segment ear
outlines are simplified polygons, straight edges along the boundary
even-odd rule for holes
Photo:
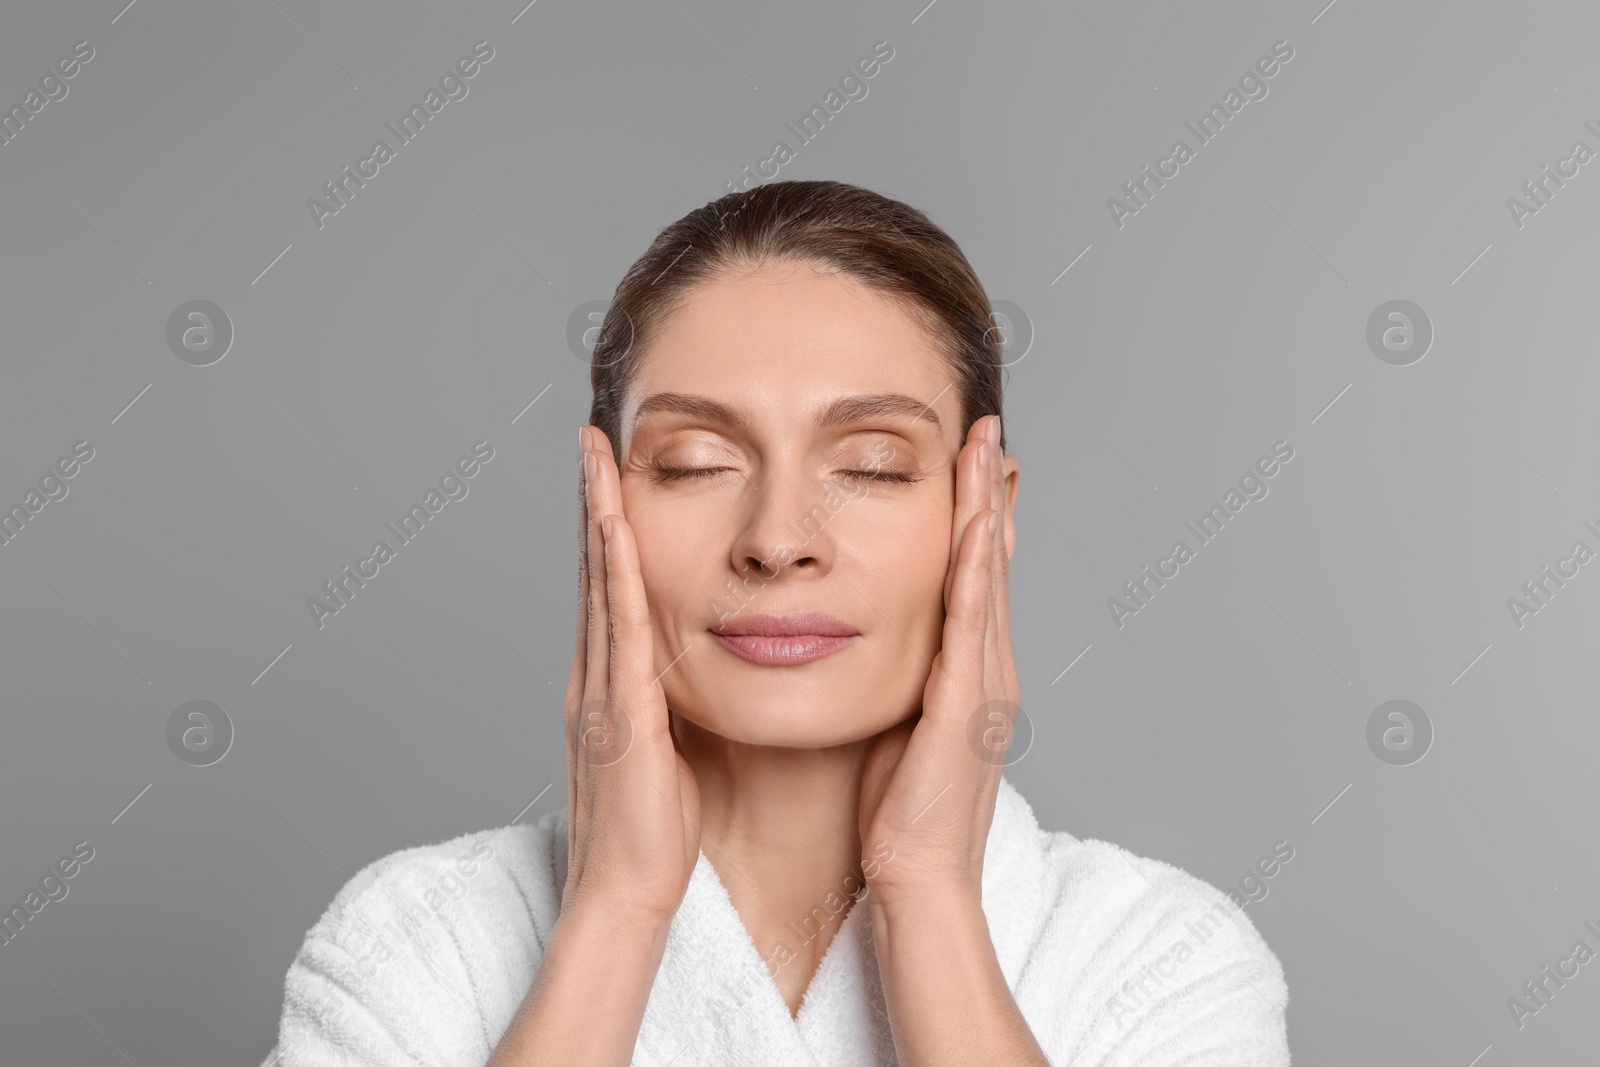
[[[1015,455],[1006,455],[1004,463],[1004,484],[1005,500],[1003,520],[1004,524],[1004,537],[1008,559],[1014,558],[1016,535],[1014,513],[1020,478],[1020,462]]]

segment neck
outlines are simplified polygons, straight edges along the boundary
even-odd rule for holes
[[[781,988],[792,982],[802,991],[846,914],[852,897],[862,893],[859,808],[861,769],[873,738],[822,749],[749,745],[712,734],[674,714],[674,731],[683,755],[695,773],[700,792],[702,848]]]

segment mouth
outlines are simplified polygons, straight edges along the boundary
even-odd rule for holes
[[[781,617],[761,615],[732,619],[719,629],[709,631],[718,644],[735,656],[758,665],[797,665],[815,661],[847,648],[862,636],[855,628],[829,616],[811,613],[800,613]]]

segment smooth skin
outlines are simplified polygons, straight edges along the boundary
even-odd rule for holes
[[[569,871],[561,911],[534,982],[488,1063],[492,1067],[524,1067],[556,1061],[628,1065],[673,917],[703,847],[755,940],[764,950],[798,900],[814,900],[822,888],[861,881],[900,1064],[1047,1064],[1002,977],[981,906],[982,862],[1002,768],[996,754],[981,759],[968,738],[975,716],[1018,705],[1020,693],[1010,648],[1008,583],[1018,466],[998,448],[999,419],[977,419],[959,449],[917,428],[862,423],[829,436],[748,439],[723,426],[640,420],[620,467],[610,441],[593,425],[580,429],[583,480],[579,626],[564,706],[569,772]],[[911,591],[901,603],[884,591],[880,621],[857,614],[858,646],[804,667],[755,667],[703,641],[682,640],[697,623],[669,582],[675,567],[636,536],[636,520],[664,544],[687,507],[714,529],[722,516],[739,515],[733,560],[767,558],[747,549],[776,530],[746,502],[793,493],[856,443],[885,440],[927,480],[918,485],[878,485],[816,538],[754,610],[782,614],[795,605],[840,614],[821,593],[841,567],[903,520],[927,530],[930,508],[949,524],[943,555],[943,587]],[[649,360],[673,371],[637,389],[680,387],[688,370],[721,381],[713,337],[741,349],[739,315],[758,320],[773,376],[792,368],[802,375],[773,389],[788,403],[833,394],[827,383],[882,385],[851,370],[861,357],[832,346],[838,327],[894,367],[921,367],[923,396],[943,396],[944,434],[956,423],[953,394],[927,387],[940,380],[939,362],[912,319],[851,281],[786,267],[710,285],[678,322],[686,354],[674,355],[665,329]],[[809,684],[838,687],[839,662],[855,654],[862,665],[898,662],[924,680],[908,709],[885,707],[865,737],[848,736],[864,714],[794,718],[761,687],[774,671],[808,671]],[[686,441],[716,450],[719,475],[692,489],[654,484],[634,461]],[[822,936],[777,967],[777,984],[793,1015],[828,942]],[[723,720],[696,695],[732,686],[754,695],[743,721]],[[944,613],[932,656],[917,645],[918,593],[931,594]],[[814,747],[793,744],[791,732],[819,730]],[[766,791],[739,777],[755,766]],[[900,554],[919,559],[907,536]]]

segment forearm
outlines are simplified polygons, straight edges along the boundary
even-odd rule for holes
[[[555,924],[535,979],[485,1067],[538,1067],[554,1063],[578,1063],[626,1067],[630,1063],[648,997],[665,949],[668,923],[621,919],[606,912],[576,908],[564,910]]]
[[[979,901],[964,893],[887,903],[869,894],[876,955],[899,1061],[905,1067],[927,1067],[973,1063],[1001,1063],[1018,1067],[1050,1067],[1009,991],[990,938],[987,922]]]

